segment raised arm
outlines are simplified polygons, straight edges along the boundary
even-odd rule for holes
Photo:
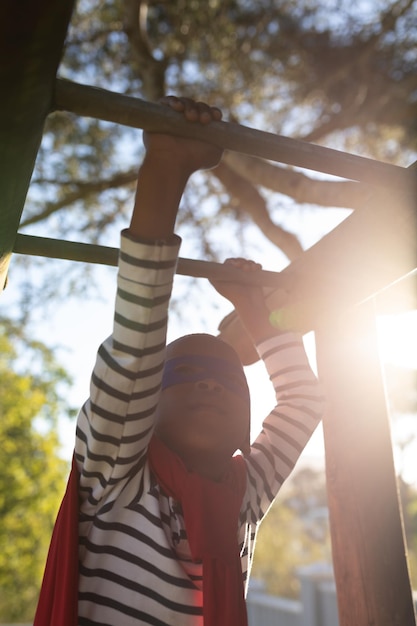
[[[172,236],[180,200],[190,175],[199,169],[209,169],[217,165],[221,157],[222,150],[213,145],[194,140],[159,134],[145,134],[144,139],[146,154],[138,175],[137,192],[129,232],[132,237],[150,240],[166,240]],[[183,115],[191,123],[209,124],[213,120],[220,120],[222,115],[220,110],[202,103],[196,103],[190,99],[168,96],[161,101]]]
[[[86,511],[94,509],[111,490],[114,498],[132,472],[139,472],[143,464],[144,453],[152,432],[155,409],[158,401],[164,359],[168,308],[180,241],[173,233],[180,198],[189,177],[195,170],[216,166],[222,151],[207,144],[191,140],[156,134],[146,134],[144,138],[146,154],[138,175],[138,184],[130,227],[122,233],[113,334],[100,346],[90,385],[90,397],[80,412],[77,424],[76,458],[81,475],[81,489]],[[190,122],[207,123],[221,116],[220,112],[205,105],[169,97],[164,102],[184,115]]]
[[[266,306],[262,289],[255,284],[251,286],[242,283],[218,280],[211,281],[216,290],[233,304],[250,338],[255,346],[262,341],[271,337],[278,336],[282,332],[277,328],[272,326],[269,321],[270,315]],[[240,270],[245,273],[256,273],[261,269],[261,265],[250,260],[239,258],[230,258],[225,261],[225,265],[230,265]]]
[[[269,312],[265,304],[261,288],[244,286],[227,282],[215,281],[214,286],[218,292],[231,301],[240,317],[257,351],[264,362],[274,389],[276,398],[276,406],[264,420],[262,430],[252,445],[250,456],[246,459],[248,470],[248,478],[247,501],[243,504],[250,522],[258,521],[263,517],[284,481],[288,477],[321,418],[323,410],[323,398],[320,385],[310,366],[301,337],[298,333],[284,332],[271,325]],[[243,259],[231,259],[226,262],[246,272],[255,272],[259,270],[259,265]]]

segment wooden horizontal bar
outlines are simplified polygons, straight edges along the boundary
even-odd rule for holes
[[[81,116],[91,117],[132,127],[145,129],[150,132],[162,132],[204,140],[227,149],[313,170],[382,187],[413,187],[415,180],[405,168],[309,143],[250,128],[239,124],[223,122],[213,122],[208,126],[187,122],[184,117],[166,106],[101,89],[58,79],[56,83],[54,106],[56,110],[65,110]]]
[[[14,253],[24,254],[113,266],[117,266],[119,252],[118,248],[41,237],[26,235],[18,233],[15,242]],[[246,273],[220,263],[183,258],[179,258],[177,268],[177,274],[210,279],[220,279],[252,285],[284,289],[279,273],[263,270],[256,272],[256,276],[250,273]]]

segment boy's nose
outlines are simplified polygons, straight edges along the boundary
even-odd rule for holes
[[[198,389],[206,391],[206,392],[221,393],[223,392],[224,388],[221,383],[216,380],[212,378],[206,378],[195,382]]]

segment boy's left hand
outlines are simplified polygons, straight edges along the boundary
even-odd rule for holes
[[[237,308],[243,303],[258,303],[263,302],[263,292],[261,287],[256,285],[250,285],[236,281],[225,281],[217,279],[210,281],[218,293],[227,299]],[[238,269],[246,273],[254,273],[258,272],[263,268],[260,264],[253,261],[241,258],[228,258],[224,264]]]
[[[266,305],[262,287],[256,284],[250,285],[234,281],[224,281],[216,279],[211,282],[217,291],[231,302],[234,306],[240,318],[254,345],[275,335],[280,334],[279,330],[271,326],[270,321],[270,314]],[[252,261],[240,258],[226,259],[225,264],[237,268],[243,272],[249,272],[255,274],[261,270],[261,265]]]

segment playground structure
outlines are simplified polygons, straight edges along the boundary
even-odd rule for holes
[[[47,115],[58,109],[135,127],[205,139],[229,149],[354,180],[363,188],[363,206],[280,273],[261,272],[269,308],[290,310],[302,332],[315,331],[319,373],[328,400],[324,424],[327,481],[335,581],[337,589],[340,626],[411,626],[416,624],[394,468],[388,416],[376,341],[375,311],[393,301],[414,307],[413,290],[417,271],[416,236],[416,168],[406,169],[224,122],[215,122],[207,128],[187,124],[163,107],[110,92],[57,79],[57,73],[74,1],[64,0],[56,4],[51,0],[6,0],[2,3],[1,82],[3,86],[0,178],[2,205],[0,216],[0,288],[5,284],[12,253],[38,254],[89,262],[115,264],[118,256],[115,249],[18,234],[18,227]],[[237,348],[246,364],[255,359],[234,313],[221,323],[220,333]],[[194,276],[213,277],[233,272],[218,264],[181,258],[178,271]]]

